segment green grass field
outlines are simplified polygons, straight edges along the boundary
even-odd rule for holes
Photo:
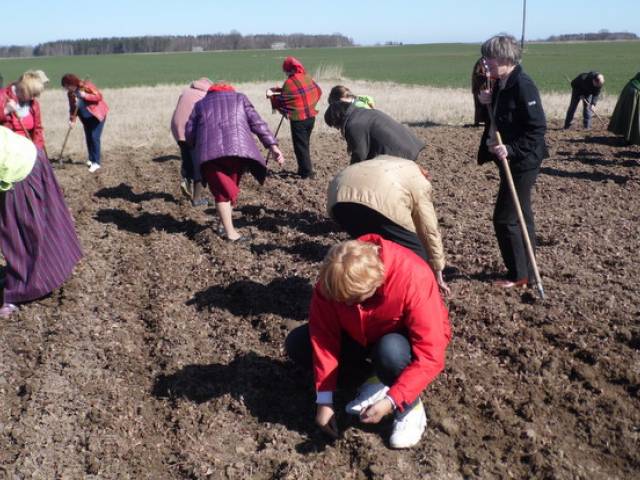
[[[44,69],[55,84],[65,72],[73,72],[83,77],[89,77],[101,87],[118,87],[165,84],[183,84],[195,78],[207,76],[215,80],[225,80],[233,82],[283,80],[280,66],[283,58],[289,54],[296,55],[312,72],[321,65],[341,67],[344,76],[350,78],[437,86],[468,87],[471,69],[479,54],[479,45],[467,44],[431,44],[394,47],[375,47],[328,49],[304,49],[292,51],[278,51],[266,50],[252,51],[60,57],[46,57],[23,59],[0,59],[0,71],[6,82],[16,78],[24,70],[35,68]],[[523,65],[543,91],[560,91],[569,89],[564,75],[572,78],[578,73],[593,69],[603,72],[607,78],[606,89],[616,96],[621,88],[640,68],[640,42],[592,42],[586,43],[532,44],[526,46]]]

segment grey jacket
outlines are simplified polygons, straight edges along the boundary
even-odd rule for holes
[[[413,132],[380,110],[359,108],[352,104],[346,113],[343,131],[351,157],[351,163],[369,160],[380,155],[389,155],[415,161],[425,145]]]

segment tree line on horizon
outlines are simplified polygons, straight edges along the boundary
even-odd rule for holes
[[[0,46],[0,57],[24,57],[121,54],[132,53],[152,53],[227,50],[268,49],[274,46],[284,48],[341,47],[354,46],[353,40],[339,33],[318,35],[297,33],[288,35],[276,34],[243,35],[236,31],[203,35],[118,37],[52,41],[39,44],[35,46]]]
[[[576,41],[601,41],[624,40],[636,40],[639,38],[636,34],[628,32],[610,32],[607,30],[600,30],[599,32],[593,33],[577,33],[571,34],[553,35],[547,38],[546,41],[551,42]]]

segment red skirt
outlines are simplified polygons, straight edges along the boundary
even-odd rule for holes
[[[248,160],[240,157],[224,157],[209,161],[204,163],[201,168],[203,176],[207,183],[216,203],[226,202],[230,202],[235,205],[240,191],[239,184],[247,165]]]

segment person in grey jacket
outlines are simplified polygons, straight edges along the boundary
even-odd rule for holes
[[[348,151],[351,155],[351,163],[369,160],[380,155],[389,155],[415,161],[425,145],[413,132],[380,110],[358,108],[353,103],[337,102],[331,104],[325,113],[325,121],[328,126],[341,130],[348,146]]]

